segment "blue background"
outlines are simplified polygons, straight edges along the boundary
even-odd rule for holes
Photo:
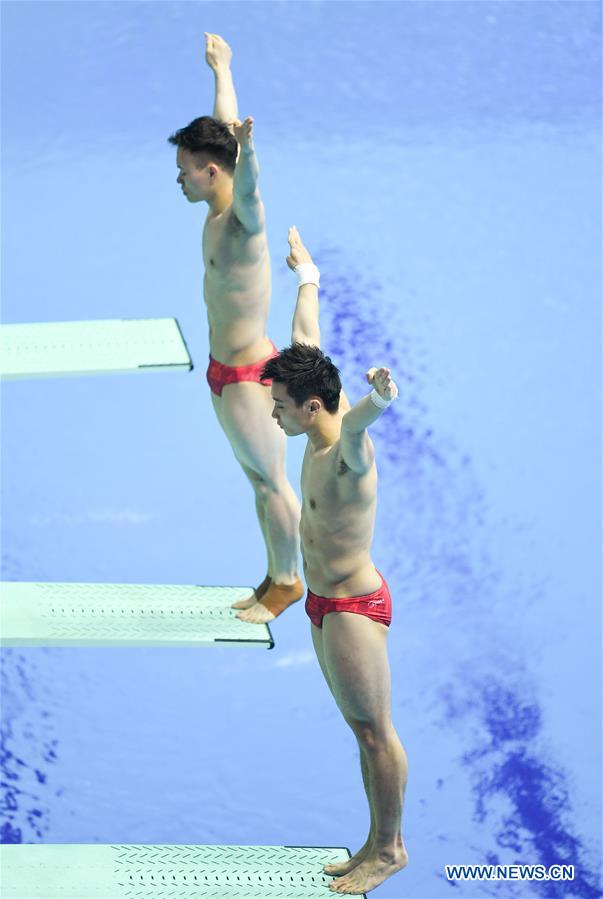
[[[246,3],[4,2],[3,15],[3,315],[5,322],[177,316],[196,365],[194,373],[11,382],[3,390],[3,578],[13,580],[253,584],[264,575],[264,554],[250,491],[212,414],[204,373],[208,356],[200,242],[205,207],[186,205],[176,185],[175,155],[165,138],[197,115],[211,113],[213,80],[203,58],[203,31],[219,32],[232,44],[241,115],[253,114],[274,271],[270,337],[287,343],[296,290],[284,263],[287,227],[295,222],[322,269],[322,335],[353,400],[364,393],[363,372],[371,365],[390,364],[401,386],[401,398],[373,429],[381,481],[374,559],[390,582],[396,611],[390,634],[394,719],[411,761],[404,821],[410,867],[375,891],[375,897],[599,896],[600,822],[599,470],[600,6],[589,2],[250,2]],[[360,846],[369,827],[356,746],[321,679],[301,602],[273,625],[277,648],[269,653],[245,649],[41,649],[3,651],[3,841],[8,842],[121,842],[328,845]],[[514,863],[575,864],[572,883],[446,883],[444,864]],[[290,479],[297,488],[303,440],[289,441]]]

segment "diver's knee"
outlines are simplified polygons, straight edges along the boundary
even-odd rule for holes
[[[259,500],[267,500],[270,496],[279,491],[278,481],[264,473],[261,473],[255,470],[250,469],[247,474]]]
[[[369,717],[362,719],[351,716],[346,716],[346,720],[353,732],[362,748],[369,752],[383,748],[389,743],[391,737],[392,729],[391,720],[387,719],[383,720],[376,718]]]

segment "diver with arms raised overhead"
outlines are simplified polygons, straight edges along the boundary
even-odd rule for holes
[[[311,621],[312,639],[323,675],[344,718],[359,743],[362,775],[369,805],[371,821],[369,835],[363,847],[346,863],[325,866],[325,872],[337,877],[329,886],[334,893],[355,894],[370,891],[406,865],[408,860],[401,832],[401,815],[407,775],[407,759],[390,717],[390,673],[386,644],[391,615],[391,597],[386,583],[370,559],[376,507],[377,479],[374,448],[367,431],[399,393],[388,368],[371,368],[366,377],[373,390],[351,408],[342,386],[337,368],[321,349],[318,307],[319,273],[295,228],[290,228],[288,265],[298,276],[299,287],[292,332],[292,345],[266,363],[263,375],[272,381],[273,417],[287,436],[307,435],[302,474],[301,548],[307,585],[306,611]]]
[[[238,461],[253,488],[257,515],[266,547],[268,564],[266,576],[250,597],[233,604],[242,619],[259,624],[271,620],[304,594],[297,570],[298,553],[299,501],[287,479],[285,464],[286,439],[271,417],[272,404],[269,385],[259,381],[264,363],[278,351],[265,332],[271,292],[271,275],[263,206],[258,189],[258,165],[253,142],[253,118],[238,121],[237,101],[230,67],[232,51],[219,35],[206,34],[206,60],[215,75],[215,99],[213,116],[201,116],[168,138],[177,148],[178,183],[189,203],[205,202],[209,206],[203,234],[204,294],[209,324],[210,360],[207,376],[215,413]]]

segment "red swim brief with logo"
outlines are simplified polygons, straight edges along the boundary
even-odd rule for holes
[[[389,589],[381,574],[377,571],[381,579],[381,587],[372,593],[361,596],[337,598],[330,598],[319,596],[308,590],[305,606],[306,612],[314,625],[322,629],[323,616],[332,612],[350,612],[360,614],[384,624],[389,627],[392,616],[392,607]]]
[[[268,386],[272,384],[271,380],[261,381],[260,376],[264,366],[268,361],[278,355],[279,351],[271,340],[273,351],[270,355],[250,365],[238,366],[229,366],[219,362],[210,355],[210,363],[206,374],[207,380],[212,392],[217,396],[221,396],[223,387],[229,384],[247,381],[259,383]]]

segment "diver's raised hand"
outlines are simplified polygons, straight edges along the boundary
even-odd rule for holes
[[[383,367],[380,368],[372,367],[366,374],[367,381],[383,400],[390,401],[394,399],[398,396],[398,388],[391,376],[390,369]]]
[[[231,126],[235,137],[241,149],[249,148],[253,148],[253,127],[254,121],[252,117],[248,116],[243,122],[236,120],[228,124]]]
[[[205,33],[205,58],[207,63],[214,72],[220,68],[229,68],[232,57],[232,51],[230,47],[220,35],[208,33]]]
[[[290,226],[288,233],[288,239],[290,251],[286,259],[287,264],[293,271],[297,265],[304,263],[313,263],[313,260],[309,252],[302,242],[296,226]]]

